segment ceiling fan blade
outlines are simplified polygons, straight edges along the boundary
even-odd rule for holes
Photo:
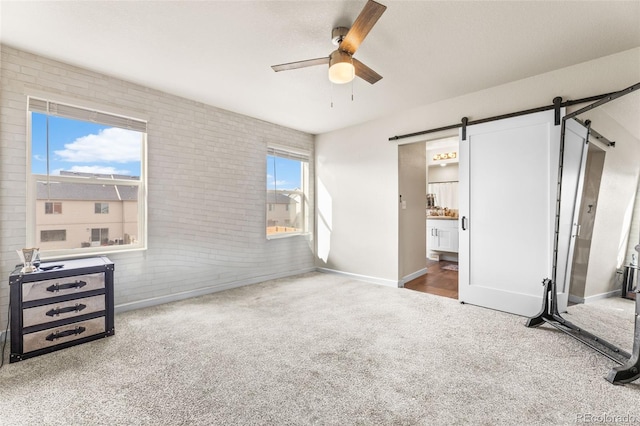
[[[386,6],[380,4],[372,0],[368,0],[367,4],[363,8],[345,37],[339,45],[340,50],[345,51],[353,55],[359,46],[381,16],[386,11]]]
[[[377,73],[357,59],[353,58],[352,60],[355,68],[355,75],[372,84],[374,84],[383,78]]]
[[[329,57],[322,57],[324,58],[319,58],[301,61],[282,64],[272,66],[272,69],[277,72],[301,68],[327,64],[329,63]]]

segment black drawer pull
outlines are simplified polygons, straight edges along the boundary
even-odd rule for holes
[[[74,306],[68,306],[70,307],[52,309],[47,312],[46,313],[47,316],[51,316],[51,317],[59,315],[65,313],[74,312],[79,312],[86,308],[86,305],[82,304],[77,304]]]
[[[80,334],[87,330],[86,329],[86,328],[81,326],[74,329],[72,329],[60,332],[52,333],[46,337],[46,340],[51,341],[53,341],[57,339]]]
[[[84,281],[76,281],[72,283],[58,284],[57,284],[47,287],[47,291],[52,292],[57,292],[61,290],[76,288],[78,289],[83,287],[88,284]]]

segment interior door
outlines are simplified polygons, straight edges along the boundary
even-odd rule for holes
[[[570,281],[572,269],[572,263],[576,241],[580,231],[579,226],[579,217],[588,149],[588,129],[574,119],[570,119],[565,122],[565,133],[564,137],[562,182],[560,199],[559,232],[557,251],[556,282],[558,310],[565,313],[567,307]]]
[[[554,125],[554,110],[547,111],[466,127],[466,140],[460,140],[460,206],[459,301],[525,316],[533,316],[541,310],[543,290],[542,280],[551,277],[555,224],[555,208],[560,137],[560,126]]]

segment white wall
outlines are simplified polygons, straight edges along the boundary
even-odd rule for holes
[[[316,137],[322,147],[322,152],[316,153],[317,215],[318,232],[317,236],[318,254],[317,263],[318,267],[370,277],[381,283],[397,285],[399,271],[398,266],[398,164],[397,147],[387,141],[388,127],[382,122],[348,129]],[[328,137],[331,143],[326,143]]]
[[[459,177],[459,163],[450,163],[443,167],[439,165],[429,166],[428,177],[428,183],[449,182],[458,181]]]
[[[594,221],[585,286],[585,298],[608,293],[619,289],[616,279],[616,271],[627,261],[627,249],[629,238],[629,232],[633,211],[640,166],[640,141],[631,135],[609,116],[597,108],[579,117],[583,119],[590,119],[594,129],[617,144],[612,148],[605,147],[604,165]],[[637,241],[638,234],[631,236]]]
[[[399,147],[399,192],[402,198],[399,211],[400,242],[399,247],[400,275],[404,283],[416,278],[426,272],[426,219],[426,152],[424,143],[418,143]]]
[[[619,90],[640,81],[640,47],[625,52],[459,97],[405,111],[364,124],[316,136],[317,181],[325,186],[332,203],[333,226],[330,233],[331,250],[327,260],[317,260],[316,264],[352,274],[366,275],[391,282],[401,279],[397,254],[399,239],[396,203],[398,198],[397,171],[398,153],[397,142],[389,142],[388,137],[459,123],[463,115],[472,120],[551,104],[554,97],[560,96],[566,99],[575,99]]]
[[[302,236],[267,241],[265,233],[266,153],[268,142],[309,151],[313,154],[313,135],[303,133],[185,99],[1,45],[0,77],[0,275],[6,280],[18,261],[15,250],[24,247],[26,239],[25,199],[26,145],[26,91],[37,90],[102,105],[105,109],[128,110],[148,120],[148,251],[109,255],[115,264],[115,305],[155,303],[170,299],[264,280],[271,277],[289,275],[314,268],[311,238]],[[4,327],[9,295],[9,285],[0,285],[0,327]],[[310,173],[313,180],[313,162]]]

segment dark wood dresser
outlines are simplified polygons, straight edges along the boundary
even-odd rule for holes
[[[114,264],[106,257],[94,257],[83,259],[66,260],[42,263],[38,272],[21,274],[18,267],[10,276],[11,332],[11,347],[10,362],[15,362],[114,334],[114,304],[113,290]]]

